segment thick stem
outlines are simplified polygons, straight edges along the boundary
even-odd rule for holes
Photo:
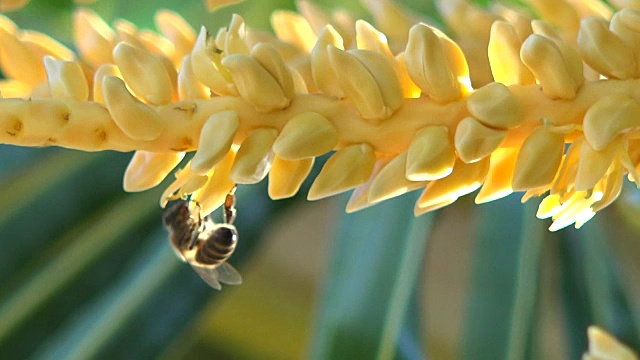
[[[415,133],[427,125],[444,125],[450,127],[450,133],[454,134],[457,123],[469,114],[465,99],[442,105],[425,98],[405,99],[402,107],[389,118],[376,125],[362,119],[349,101],[318,95],[297,95],[289,107],[283,110],[264,113],[257,112],[250,104],[237,97],[216,97],[206,100],[187,100],[154,107],[164,122],[164,129],[158,138],[150,141],[142,141],[129,138],[118,128],[104,105],[95,102],[48,98],[28,99],[0,99],[0,143],[24,146],[58,146],[88,151],[114,150],[119,151],[143,150],[157,152],[192,151],[197,149],[200,131],[208,117],[220,111],[235,110],[241,123],[233,143],[240,144],[251,130],[266,127],[281,130],[288,120],[304,112],[312,111],[321,114],[335,125],[340,139],[336,149],[357,143],[368,143],[379,153],[395,154],[406,151]],[[520,126],[509,131],[503,147],[518,147],[527,135],[544,120],[554,125],[581,124],[585,113],[592,104],[605,95],[624,94],[640,102],[640,79],[627,80],[605,80],[585,83],[573,100],[552,100],[544,96],[538,85],[514,86],[508,87],[523,108],[524,120]]]

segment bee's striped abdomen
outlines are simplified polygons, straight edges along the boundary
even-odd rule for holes
[[[208,238],[202,243],[200,245],[195,257],[197,262],[207,265],[216,265],[228,259],[229,257],[235,250],[238,238],[236,229],[232,226],[225,226],[223,225],[214,230]]]

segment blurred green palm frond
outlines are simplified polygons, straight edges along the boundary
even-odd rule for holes
[[[578,359],[587,348],[586,328],[593,323],[602,327],[636,350],[640,349],[640,238],[640,192],[627,188],[617,204],[600,213],[580,230],[547,231],[549,223],[535,218],[537,203],[521,204],[518,195],[483,205],[475,205],[469,196],[440,211],[415,218],[413,214],[414,192],[350,215],[344,214],[345,196],[310,203],[304,199],[311,183],[307,181],[296,198],[274,202],[267,197],[266,183],[238,188],[239,247],[230,261],[244,275],[243,285],[225,286],[220,293],[207,287],[188,265],[179,261],[169,246],[158,201],[163,185],[146,192],[128,195],[122,191],[122,175],[131,155],[111,152],[87,153],[55,148],[31,149],[0,145],[0,359],[103,359],[395,359]],[[201,2],[101,0],[90,6],[109,21],[121,16],[143,28],[153,28],[153,13],[162,7],[176,10],[195,27],[202,24],[212,29],[222,26],[233,12],[241,13],[250,25],[267,29],[272,9],[294,9],[293,1],[247,1],[207,15]],[[10,16],[21,27],[43,31],[71,45],[71,1],[35,1]],[[415,11],[437,19],[432,2],[398,1]],[[324,0],[318,4],[364,13],[358,1]],[[317,174],[323,162],[318,161],[313,171]]]

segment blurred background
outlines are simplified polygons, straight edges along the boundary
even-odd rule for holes
[[[472,194],[437,212],[414,219],[413,206],[418,194],[414,192],[351,215],[344,214],[347,195],[309,203],[305,198],[310,182],[292,199],[274,202],[267,197],[266,183],[238,188],[239,247],[230,261],[244,275],[242,286],[225,286],[221,292],[210,289],[188,266],[177,259],[168,244],[158,200],[165,183],[154,190],[136,194],[122,192],[122,176],[131,154],[109,152],[87,153],[56,148],[34,149],[0,145],[0,359],[73,359],[100,358],[137,359],[578,359],[587,347],[586,326],[598,324],[635,349],[640,350],[640,193],[628,184],[621,198],[580,230],[568,229],[553,234],[547,231],[550,222],[536,219],[537,200],[521,205],[519,194],[485,205],[474,205]],[[241,13],[250,27],[268,29],[271,10],[295,8],[292,0],[250,0],[207,15],[203,2],[101,0],[89,6],[109,22],[121,17],[143,28],[153,29],[153,14],[160,8],[174,9],[196,28],[204,23],[211,31],[227,24],[232,13]],[[72,2],[35,0],[20,11],[6,14],[22,28],[41,30],[71,47]],[[440,25],[433,2],[408,0],[398,2]],[[358,1],[316,0],[327,9],[341,7],[371,21]],[[320,160],[313,171],[317,173],[325,159]]]

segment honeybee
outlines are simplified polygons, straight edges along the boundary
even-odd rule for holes
[[[226,262],[236,248],[238,237],[237,228],[233,225],[236,215],[234,188],[226,197],[223,210],[224,223],[220,224],[213,223],[209,215],[203,218],[200,213],[200,208],[197,203],[186,200],[180,200],[166,210],[163,216],[163,223],[169,231],[169,241],[177,256],[182,260],[190,264],[197,274],[209,285],[217,290],[221,289],[221,283],[236,285],[241,284],[243,278],[231,265]]]

